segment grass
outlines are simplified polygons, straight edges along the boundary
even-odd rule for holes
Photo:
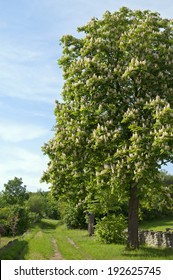
[[[9,247],[2,247],[0,251],[0,259],[7,260],[16,260],[21,259],[20,257],[21,253],[27,245],[27,242],[24,240],[15,239],[12,243],[7,246]]]
[[[57,221],[47,220],[42,220],[39,224],[30,229],[24,236],[20,236],[17,241],[12,243],[11,245],[6,248],[5,247],[0,250],[0,259],[5,259],[3,260],[11,259],[18,260],[16,259],[31,260],[44,260],[49,259],[53,256],[54,252],[52,241],[53,236],[57,225]],[[7,241],[6,237],[2,237],[3,243]]]
[[[61,243],[63,246],[59,246],[59,249],[62,255],[67,259],[84,259],[107,260],[115,260],[113,259],[122,260],[141,260],[146,259],[144,260],[158,259],[162,260],[163,259],[168,259],[173,260],[173,249],[151,248],[145,246],[141,246],[140,249],[133,251],[129,251],[125,249],[125,245],[115,244],[103,244],[96,241],[94,237],[89,237],[87,232],[84,230],[67,230],[66,227],[61,225],[57,229],[58,236],[61,237]],[[72,248],[68,246],[68,241],[69,237],[72,241],[73,240],[78,249],[74,248],[78,251],[78,256],[72,253]]]
[[[91,240],[86,230],[68,230],[65,225],[59,225],[56,230],[56,232],[55,236],[58,244],[58,248],[61,254],[63,255],[64,259],[69,259],[73,260],[80,259],[78,260],[87,259],[92,259],[92,256],[88,256],[87,252],[84,250],[83,249],[80,243],[80,240],[83,239],[83,241],[88,243]]]
[[[5,246],[6,245],[15,238],[11,237],[1,237],[0,240],[0,248]]]
[[[65,260],[82,260],[86,259],[95,260],[153,260],[151,259],[160,260],[173,260],[173,249],[155,248],[150,248],[142,245],[139,250],[129,251],[125,249],[125,245],[115,244],[103,244],[96,241],[94,237],[89,237],[87,230],[69,230],[59,221],[43,219],[39,224],[29,230],[25,235],[20,237],[8,247],[3,247],[11,239],[6,237],[2,237],[0,255],[0,259],[9,260],[7,259],[39,260],[52,259],[54,255],[54,248],[52,243],[52,239],[56,240],[58,249]],[[165,230],[167,228],[173,228],[173,218],[166,218],[164,219],[141,223],[140,228],[142,229]]]
[[[33,259],[38,260],[42,260],[51,259],[54,253],[54,247],[53,249],[52,239],[54,235],[55,230],[57,226],[57,221],[43,219],[37,226],[32,229],[31,233],[32,237],[28,236],[25,238],[28,238],[28,242],[27,247],[23,253],[23,259],[27,260],[31,260]]]
[[[145,221],[140,224],[140,229],[148,230],[161,231],[166,231],[166,228],[170,228],[173,229],[173,217],[164,217],[166,218],[162,218],[154,220],[149,221]]]

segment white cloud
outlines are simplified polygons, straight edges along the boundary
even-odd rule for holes
[[[33,140],[39,138],[48,134],[49,132],[49,130],[42,127],[37,126],[32,124],[21,124],[10,122],[12,123],[1,121],[0,128],[0,138],[1,140],[10,142],[15,143],[29,140]]]
[[[53,103],[55,99],[57,99],[58,95],[61,91],[62,85],[62,79],[56,77],[54,72],[49,65],[45,65],[41,62],[39,66],[35,65],[32,66],[27,64],[23,65],[18,64],[14,65],[15,63],[0,63],[0,68],[4,70],[0,72],[0,78],[1,82],[0,87],[0,95],[4,96],[8,96],[20,98],[24,100],[30,100],[42,102]]]
[[[47,162],[46,158],[42,156],[37,153],[31,152],[32,151],[25,149],[27,148],[21,148],[16,145],[12,145],[12,147],[4,147],[3,155],[5,151],[6,154],[6,158],[4,158],[4,162],[1,165],[1,170],[5,171],[5,172],[10,170],[19,171],[30,173],[32,170],[32,173],[38,173],[43,167],[46,163]]]
[[[42,51],[36,50],[31,48],[25,48],[21,46],[11,45],[8,43],[2,42],[1,45],[1,61],[10,62],[10,63],[14,62],[17,64],[30,62],[38,60],[42,58],[44,54]]]
[[[55,55],[55,46],[50,43],[42,43],[34,44],[32,41],[32,45],[28,47],[27,42],[23,43],[24,45],[12,42],[14,43],[10,44],[7,40],[3,41],[1,37],[2,43],[0,47],[1,54],[0,61],[0,68],[3,69],[0,73],[0,96],[8,96],[20,98],[20,99],[37,101],[49,103],[53,103],[55,99],[57,99],[58,95],[61,91],[63,81],[62,76],[58,67],[56,63],[57,58]]]

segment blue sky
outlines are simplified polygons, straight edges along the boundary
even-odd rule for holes
[[[94,16],[100,18],[106,10],[113,11],[118,9],[122,6],[126,6],[132,9],[147,9],[160,12],[163,17],[171,18],[173,10],[173,0],[123,0],[47,0],[0,0],[0,111],[0,145],[1,149],[0,164],[0,190],[2,190],[5,183],[16,176],[22,178],[24,183],[29,191],[36,191],[41,188],[43,190],[48,190],[48,185],[39,183],[41,175],[46,168],[48,158],[41,153],[41,146],[53,136],[52,128],[55,123],[54,112],[55,99],[61,101],[61,90],[63,83],[61,70],[57,67],[57,60],[61,55],[61,48],[59,45],[59,41],[62,35],[69,34],[77,35],[76,29],[90,20]],[[164,169],[173,174],[172,166],[171,165]]]

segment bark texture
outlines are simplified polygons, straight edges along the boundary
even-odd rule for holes
[[[88,231],[90,236],[92,236],[94,233],[94,214],[92,213],[91,212],[88,216]]]
[[[137,192],[138,192],[137,185],[131,185],[130,190],[129,208],[128,217],[128,238],[127,247],[130,249],[135,249],[139,248],[138,235],[138,218],[139,202]]]

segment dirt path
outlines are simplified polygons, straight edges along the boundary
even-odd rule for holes
[[[63,258],[58,249],[57,243],[55,239],[53,238],[52,237],[52,242],[54,250],[54,254],[52,258],[50,259],[55,260],[63,260]]]

